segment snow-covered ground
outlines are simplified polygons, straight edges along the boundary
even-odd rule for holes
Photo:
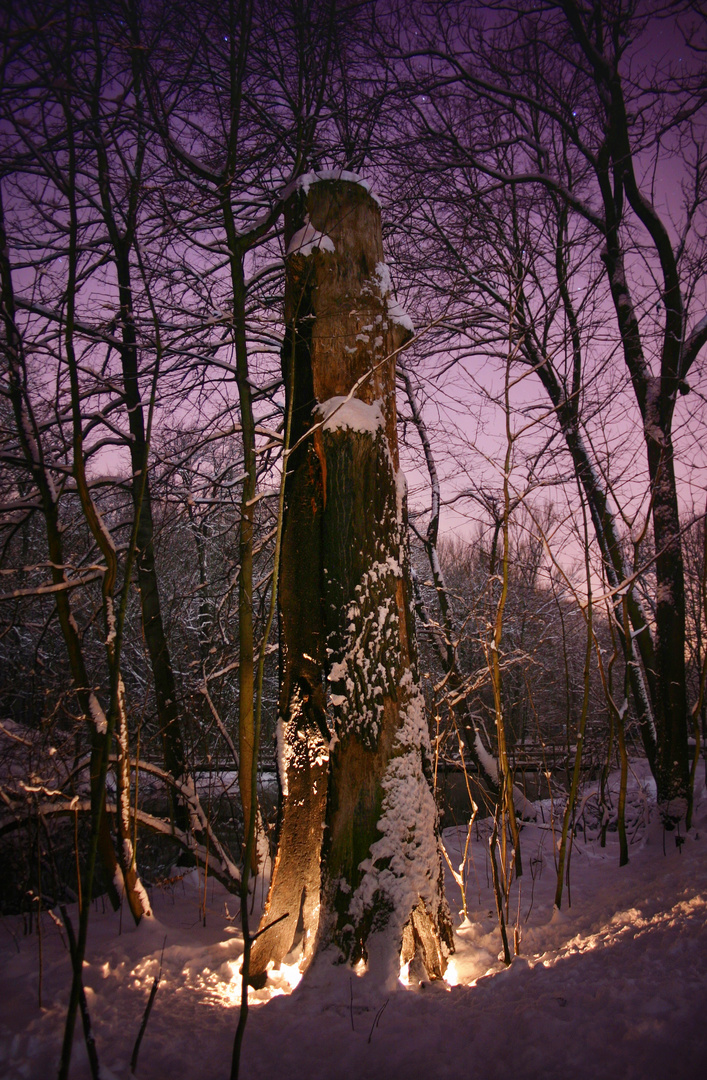
[[[627,866],[619,869],[616,833],[610,833],[606,849],[580,831],[573,847],[570,871],[571,906],[553,911],[555,880],[552,831],[542,819],[523,828],[524,876],[511,904],[512,923],[520,909],[521,953],[506,970],[498,959],[500,945],[484,830],[474,831],[467,895],[468,921],[457,918],[457,951],[446,983],[409,986],[387,994],[344,968],[328,969],[290,992],[299,972],[287,967],[263,991],[253,992],[241,1076],[247,1078],[284,1076],[289,1080],[459,1078],[534,1080],[690,1080],[707,1075],[707,803],[700,778],[694,827],[679,847],[653,817],[647,827],[639,823]],[[149,1080],[217,1080],[228,1075],[238,1008],[238,971],[241,948],[236,901],[214,882],[207,881],[205,924],[203,879],[194,871],[151,892],[156,918],[137,929],[98,903],[91,921],[85,980],[103,1079],[130,1077],[130,1057],[164,944],[163,975],[141,1048],[135,1076]],[[38,935],[22,936],[22,919],[4,918],[0,932],[0,1078],[45,1078],[56,1076],[70,976],[69,957],[59,927],[46,912],[42,918],[41,1008]],[[79,1080],[90,1075],[79,1023],[71,1075]],[[460,890],[448,879],[450,907],[459,912]],[[447,829],[445,837],[454,864],[457,833]],[[644,798],[638,785],[633,802]]]

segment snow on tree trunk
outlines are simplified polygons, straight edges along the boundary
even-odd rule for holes
[[[354,963],[363,957],[371,971],[388,981],[398,977],[400,964],[418,954],[430,976],[441,977],[453,939],[443,893],[436,810],[431,785],[429,738],[418,680],[406,536],[405,480],[398,468],[395,398],[395,351],[408,339],[411,325],[390,294],[390,279],[383,257],[379,206],[362,182],[309,174],[299,185],[286,204],[287,277],[286,316],[290,334],[283,350],[284,372],[293,391],[293,452],[289,459],[280,592],[282,675],[278,746],[283,799],[279,845],[266,912],[251,957],[253,981],[262,980],[268,961],[281,961],[292,947],[300,923],[305,957],[333,946],[336,956]]]

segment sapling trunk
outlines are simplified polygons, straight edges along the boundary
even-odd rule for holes
[[[690,828],[692,824],[692,817],[694,806],[694,787],[702,746],[700,727],[700,714],[702,714],[703,730],[705,722],[704,704],[707,681],[707,649],[705,649],[699,673],[698,691],[691,712],[693,731],[695,746],[691,762],[688,805],[688,812],[686,820],[686,829]],[[699,588],[701,603],[701,611],[702,617],[707,617],[707,508],[706,515],[703,520],[702,531],[703,538],[702,563]]]
[[[247,294],[244,260],[252,240],[239,231],[232,199],[233,177],[237,174],[241,134],[239,128],[244,92],[243,79],[250,45],[253,11],[252,4],[228,1],[225,14],[229,31],[227,35],[230,77],[228,89],[230,120],[227,134],[225,166],[219,192],[221,216],[226,242],[230,278],[236,372],[242,439],[244,473],[240,509],[238,602],[239,670],[239,785],[246,832],[252,816],[257,828],[257,737],[254,698],[256,674],[253,599],[253,546],[256,484],[255,427],[246,330],[246,308]],[[246,842],[252,874],[257,872],[257,844]]]
[[[620,866],[626,865],[629,861],[625,819],[628,771],[628,760],[625,736],[625,710],[618,716],[618,737],[620,764],[620,784],[618,804],[618,831],[620,847]],[[625,693],[624,702],[627,703],[628,681],[628,670],[625,674]],[[625,598],[622,599],[625,615]]]
[[[37,828],[36,832],[37,854],[37,879],[38,883],[37,890],[37,899],[38,903],[37,918],[38,948],[39,953],[38,960],[39,964],[38,979],[38,1006],[41,1011],[42,1005],[43,958],[43,946],[41,917],[42,909],[42,883],[41,860],[40,817],[39,810],[37,807]]]
[[[583,694],[582,707],[577,735],[574,764],[569,794],[563,817],[563,825],[558,858],[557,881],[555,896],[555,906],[560,909],[562,900],[568,833],[573,818],[580,781],[583,748],[589,704],[592,647],[593,649],[593,616],[591,578],[591,568],[589,558],[589,542],[585,501],[580,487],[579,492],[583,516],[585,568],[587,595],[586,618],[586,642],[583,681]]]
[[[99,1065],[96,1046],[94,1037],[84,988],[81,980],[79,992],[79,1004],[87,1053],[91,1072],[92,1080],[100,1080]],[[60,910],[67,935],[73,971],[79,963],[79,955],[73,926],[65,906],[61,906]]]
[[[249,763],[251,771],[250,780],[252,792],[256,791],[258,758],[262,715],[263,680],[268,641],[277,608],[279,575],[281,557],[286,483],[292,424],[293,397],[290,385],[286,415],[282,467],[278,503],[278,510],[270,601],[256,672],[256,691],[253,734],[253,753]],[[243,936],[243,955],[241,973],[241,999],[238,1024],[234,1040],[231,1068],[231,1080],[238,1080],[242,1047],[248,1015],[248,991],[251,978],[251,947],[262,931],[252,935],[250,931],[250,914],[248,910],[248,886],[257,838],[257,804],[254,797],[250,802],[240,891],[241,921]],[[286,912],[279,917],[283,919],[290,915]],[[292,362],[291,373],[295,370]]]
[[[614,735],[617,724],[616,711],[613,698],[612,684],[613,668],[618,655],[615,639],[615,632],[611,616],[611,610],[609,610],[609,624],[614,647],[608,666],[606,680],[604,677],[601,656],[597,646],[598,661],[606,698],[609,706],[609,729],[604,763],[602,767],[600,786],[600,807],[601,813],[600,842],[603,849],[606,845],[606,838],[609,816],[607,801],[607,789],[613,754]]]
[[[511,957],[508,940],[504,910],[504,900],[497,860],[496,850],[499,832],[498,828],[499,804],[494,817],[494,827],[489,842],[492,870],[492,877],[497,913],[503,948],[503,960],[506,965],[511,964]]]
[[[488,650],[490,654],[490,666],[497,734],[499,779],[502,813],[502,849],[504,878],[507,872],[505,854],[506,832],[503,814],[508,814],[508,827],[512,839],[516,877],[522,877],[522,864],[520,838],[515,809],[513,775],[508,756],[505,721],[503,707],[500,655],[503,636],[503,625],[505,605],[508,594],[510,553],[509,542],[510,517],[511,513],[510,480],[515,439],[511,425],[510,386],[511,378],[511,368],[515,353],[512,334],[512,323],[509,323],[508,347],[504,378],[504,402],[506,447],[503,471],[503,512],[500,524],[502,537],[501,589],[496,608],[493,630],[493,637]],[[496,549],[499,523],[497,522],[492,550],[490,570],[491,580],[495,578]]]
[[[627,865],[629,860],[625,818],[626,797],[627,791],[628,761],[625,739],[625,731],[623,719],[619,719],[618,734],[620,765],[620,783],[618,803],[618,831],[620,850],[619,866]]]

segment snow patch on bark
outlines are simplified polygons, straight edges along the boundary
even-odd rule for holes
[[[493,780],[498,781],[498,764],[494,756],[489,753],[486,749],[475,724],[474,741],[474,745],[478,759],[487,775]]]
[[[95,694],[91,691],[89,694],[89,707],[92,721],[98,733],[104,735],[107,731],[107,718]]]
[[[278,772],[280,780],[281,790],[283,797],[287,796],[289,790],[287,776],[288,752],[287,741],[285,735],[285,724],[282,717],[278,717],[276,731],[276,749]]]
[[[323,420],[323,430],[345,429],[374,435],[384,428],[384,418],[380,401],[369,404],[356,398],[350,398],[343,396],[333,396],[318,405],[316,411],[318,419]]]
[[[354,601],[348,605],[345,613],[348,639],[342,660],[333,663],[326,680],[332,685],[328,703],[336,710],[336,725],[339,730],[357,730],[360,736],[376,743],[384,720],[385,698],[394,696],[395,690],[386,661],[387,650],[394,646],[398,631],[397,623],[398,613],[394,595],[383,595],[377,607],[362,617],[360,605]],[[365,590],[379,585],[387,593],[386,579],[400,577],[401,570],[397,561],[390,557],[384,563],[374,564],[362,580],[361,587]]]
[[[658,584],[656,590],[656,605],[667,604],[665,605],[674,606],[674,596],[671,583],[662,581]]]
[[[404,523],[404,509],[407,497],[407,482],[405,474],[401,469],[397,469],[395,474],[396,496],[396,522],[401,528]]]
[[[306,215],[303,227],[296,231],[292,237],[287,248],[286,257],[296,254],[307,257],[317,250],[332,252],[336,250],[334,243],[329,236],[316,230],[309,220],[309,215]]]
[[[369,908],[379,905],[381,897],[390,906],[392,914],[389,926],[397,935],[421,899],[434,915],[439,901],[437,886],[440,871],[439,852],[436,833],[437,813],[434,797],[422,767],[423,751],[429,748],[429,736],[425,720],[423,697],[414,685],[411,672],[406,670],[399,689],[410,694],[396,738],[393,754],[382,781],[383,790],[382,815],[376,826],[381,836],[370,848],[370,858],[359,864],[364,875],[352,898],[349,910],[354,919],[360,922]]]
[[[414,334],[414,326],[410,317],[394,297],[389,265],[384,262],[377,262],[375,270],[375,281],[381,297],[386,301],[388,317],[390,321],[408,331]]]
[[[338,730],[355,730],[365,739],[377,740],[383,723],[386,698],[395,699],[398,690],[388,658],[389,650],[395,649],[399,634],[399,614],[396,597],[396,581],[403,576],[403,569],[397,558],[389,554],[386,559],[374,563],[362,576],[355,590],[355,599],[350,601],[343,612],[345,641],[339,659],[332,662],[327,678],[330,688],[329,703],[336,711],[336,726]],[[368,599],[363,612],[361,601],[362,596]]]
[[[148,918],[152,918],[153,914],[148,895],[140,879],[136,877],[133,888],[140,901],[143,917]]]
[[[114,647],[117,637],[117,625],[116,621],[113,601],[113,597],[107,597],[105,603],[105,615],[107,628],[106,643],[106,647],[110,649]]]
[[[123,873],[119,863],[117,861],[114,866],[113,877],[113,884],[118,896],[122,896],[125,892],[126,888]]]
[[[658,807],[660,815],[660,819],[667,828],[672,829],[678,824],[686,818],[688,807],[687,799],[682,796],[677,796],[658,803]]]
[[[533,803],[528,800],[520,788],[514,784],[513,789],[513,801],[516,814],[526,821],[535,821],[537,817],[537,810]]]
[[[474,746],[480,763],[487,776],[500,783],[500,774],[497,760],[485,747],[475,723],[474,736]],[[529,802],[520,788],[513,784],[513,802],[516,813],[526,820],[535,820],[537,812],[533,804]]]

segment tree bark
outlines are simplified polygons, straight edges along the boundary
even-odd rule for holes
[[[400,964],[419,954],[430,977],[441,977],[453,940],[443,893],[436,809],[432,792],[429,738],[417,676],[413,613],[407,553],[404,479],[398,468],[395,398],[395,353],[410,335],[388,297],[390,284],[383,258],[379,207],[363,185],[349,180],[319,180],[297,189],[286,204],[287,279],[286,312],[289,335],[283,353],[288,386],[293,388],[293,450],[289,457],[280,592],[282,663],[278,746],[283,797],[279,848],[262,929],[250,956],[254,981],[263,980],[268,961],[282,961],[302,926],[304,956],[332,947],[334,957],[354,963],[363,958],[370,972],[390,983],[398,977]]]

